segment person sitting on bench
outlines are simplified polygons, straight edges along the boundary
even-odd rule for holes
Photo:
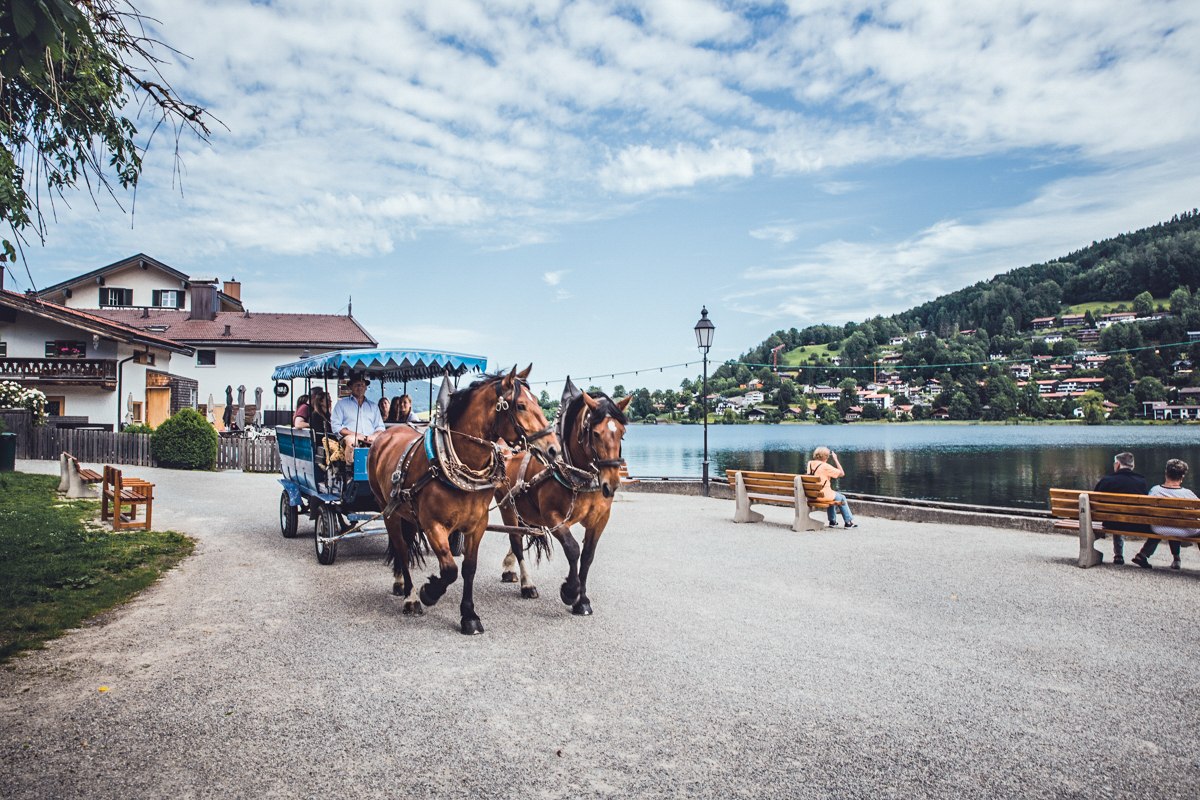
[[[827,447],[817,447],[813,454],[813,460],[809,461],[807,467],[808,474],[824,480],[821,492],[821,500],[840,502],[840,505],[831,505],[827,508],[828,524],[832,527],[837,526],[836,512],[840,509],[846,529],[857,527],[844,494],[833,491],[831,480],[843,477],[845,473],[836,454]],[[834,464],[828,464],[831,457]]]
[[[333,430],[342,436],[344,459],[347,464],[353,465],[353,452],[355,447],[364,445],[369,446],[378,434],[386,430],[376,403],[367,401],[365,397],[368,380],[363,374],[355,374],[349,381],[350,396],[341,399],[334,405],[331,421]]]
[[[1112,473],[1103,477],[1097,483],[1093,491],[1141,495],[1148,495],[1148,483],[1144,477],[1134,472],[1135,458],[1131,452],[1121,452],[1114,457]],[[1109,522],[1104,526],[1111,530],[1125,530],[1132,533],[1149,531],[1148,526],[1139,523]],[[1123,537],[1113,534],[1113,564],[1120,565],[1124,564],[1123,551]]]
[[[1184,499],[1198,499],[1195,493],[1181,485],[1189,469],[1187,463],[1179,459],[1169,459],[1165,466],[1165,474],[1163,483],[1152,487],[1149,492],[1150,496],[1170,497]],[[1138,553],[1132,558],[1132,562],[1145,569],[1152,569],[1148,559],[1156,550],[1161,540],[1157,539],[1147,539]],[[1200,537],[1200,529],[1189,529],[1152,525],[1151,530],[1154,534],[1187,537]],[[1176,541],[1167,541],[1174,561],[1170,565],[1173,570],[1181,570],[1181,543]]]

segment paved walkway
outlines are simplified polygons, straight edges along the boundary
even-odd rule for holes
[[[379,538],[343,545],[335,566],[317,566],[310,538],[283,540],[277,525],[278,484],[267,474],[195,474],[138,468],[131,471],[158,483],[155,522],[197,537],[198,553],[128,606],[0,670],[0,795],[6,798],[85,797],[656,797],[1196,797],[1199,782],[1196,607],[1200,597],[1200,556],[1188,549],[1183,573],[1108,566],[1086,571],[1074,567],[1075,541],[1061,536],[861,518],[861,530],[795,534],[787,526],[789,511],[769,508],[764,524],[733,525],[731,501],[631,493],[619,501],[597,557],[591,594],[596,616],[576,619],[557,601],[562,555],[537,571],[544,598],[522,602],[513,586],[497,581],[504,537],[488,537],[476,604],[488,633],[476,638],[457,634],[459,586],[422,618],[402,618]],[[20,462],[20,469],[52,471],[54,463]]]

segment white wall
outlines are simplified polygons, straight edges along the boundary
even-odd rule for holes
[[[37,381],[20,381],[24,385],[41,390],[48,396],[64,397],[63,412],[69,416],[87,416],[92,423],[113,425],[115,430],[124,417],[130,392],[136,401],[145,403],[146,371],[152,369],[163,372],[172,372],[172,353],[164,349],[150,348],[155,360],[155,366],[138,364],[131,360],[120,362],[147,348],[103,338],[94,341],[92,335],[71,326],[18,311],[15,323],[0,323],[0,339],[8,343],[8,358],[44,358],[46,340],[77,340],[85,342],[87,359],[100,359],[118,361],[119,392],[96,385],[79,385],[43,384]],[[177,355],[176,359],[188,359]]]
[[[246,386],[246,403],[254,403],[256,386],[263,388],[263,406],[268,409],[275,409],[271,375],[276,366],[301,359],[304,348],[203,347],[198,345],[196,350],[211,349],[216,351],[216,363],[214,367],[197,366],[197,356],[176,355],[171,364],[173,374],[194,379],[199,382],[198,403],[207,404],[210,393],[215,404],[225,404],[225,386],[232,386],[234,403],[236,403],[238,385]],[[292,397],[280,399],[279,408],[290,408]],[[327,351],[309,350],[314,355]]]
[[[131,289],[133,293],[132,306],[152,306],[153,290],[158,289],[182,291],[184,298],[182,309],[190,308],[189,291],[183,287],[183,282],[162,272],[151,265],[145,270],[135,265],[104,276],[104,288],[118,288]],[[70,308],[83,309],[99,309],[99,286],[94,281],[72,287],[72,296],[63,300],[62,304]]]

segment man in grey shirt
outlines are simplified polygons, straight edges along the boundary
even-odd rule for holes
[[[1149,492],[1150,496],[1170,497],[1184,499],[1198,499],[1195,493],[1181,485],[1189,469],[1187,463],[1179,459],[1171,459],[1166,463],[1163,483],[1152,487]],[[1152,569],[1148,559],[1156,550],[1161,540],[1148,538],[1139,552],[1132,558],[1132,562],[1145,569]],[[1200,537],[1200,529],[1189,529],[1161,526],[1150,526],[1153,533],[1161,535],[1187,537]],[[1180,555],[1181,551],[1181,542],[1167,541],[1173,557],[1171,568],[1177,570],[1181,569]]]

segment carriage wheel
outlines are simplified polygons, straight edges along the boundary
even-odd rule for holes
[[[283,490],[281,494],[280,505],[280,524],[282,536],[286,538],[293,538],[297,536],[298,516],[298,509],[290,503],[290,498],[287,491]]]
[[[338,535],[340,531],[338,516],[334,510],[328,507],[323,509],[317,519],[316,527],[315,550],[318,562],[323,565],[332,565],[336,559],[337,541],[322,541],[322,537],[330,537]]]

